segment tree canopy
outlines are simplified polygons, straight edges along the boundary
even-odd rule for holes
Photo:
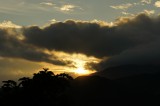
[[[68,105],[67,98],[65,94],[66,90],[70,87],[70,81],[74,79],[69,75],[65,73],[57,74],[56,76],[51,70],[50,72],[48,68],[43,68],[43,70],[38,72],[39,73],[34,73],[32,78],[26,77],[19,78],[18,83],[15,81],[11,80],[3,81],[2,90],[3,92],[2,105],[21,105],[25,106],[34,105],[38,106],[45,105],[49,106],[51,105],[55,106],[59,106],[65,103],[65,105]],[[6,102],[8,101],[13,101],[11,102]]]

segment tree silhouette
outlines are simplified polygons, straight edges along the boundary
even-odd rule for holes
[[[19,81],[21,82],[19,84],[18,87],[27,88],[30,86],[32,80],[28,77],[23,77],[18,80]]]
[[[50,69],[46,68],[43,68],[43,70],[38,72],[39,73],[35,73],[33,77],[33,80],[38,80],[39,81],[46,80],[54,76],[54,73],[51,71],[47,71]]]
[[[17,88],[17,83],[15,81],[11,80],[6,80],[8,81],[1,81],[4,83],[2,87],[3,90],[5,91],[9,91],[13,89]]]
[[[57,74],[58,77],[60,77],[70,80],[74,80],[72,79],[74,78],[69,75],[65,73],[60,73],[62,74]]]
[[[73,80],[73,78],[69,75],[64,73],[56,75],[51,71],[50,72],[48,68],[43,68],[43,70],[38,72],[39,73],[34,73],[32,78],[27,77],[23,77],[18,80],[19,82],[18,87],[16,82],[12,80],[3,81],[3,84],[2,89],[8,92],[8,91],[12,91],[8,96],[7,92],[4,96],[5,99],[3,100],[11,101],[15,101],[11,103],[13,104],[12,105],[21,105],[25,106],[32,105],[44,105],[48,106],[52,105],[54,106],[58,106],[67,99],[63,99],[61,98],[65,98],[65,92],[69,86],[71,80]],[[5,105],[11,105],[9,102],[5,102]],[[17,104],[16,100],[20,100],[19,101]],[[17,91],[14,90],[16,87]],[[28,101],[27,103],[25,102]]]

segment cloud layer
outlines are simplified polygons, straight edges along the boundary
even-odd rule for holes
[[[69,21],[55,23],[43,29],[40,28],[36,26],[24,29],[24,32],[25,38],[24,42],[35,45],[39,47],[40,47],[51,50],[63,51],[69,53],[82,53],[88,55],[102,58],[102,57],[115,55],[131,47],[133,47],[137,44],[133,42],[135,41],[130,40],[130,36],[127,35],[129,34],[122,34],[121,30],[117,29],[117,27],[102,26],[98,23],[85,22],[79,21],[67,20]]]
[[[156,7],[160,7],[160,1],[156,1],[155,4]]]
[[[123,4],[114,6],[110,6],[111,8],[116,9],[124,10],[129,8],[133,6],[132,5],[131,3],[126,3],[128,4]]]
[[[42,61],[55,64],[61,65],[65,65],[66,63],[60,60],[55,56],[48,53],[44,52],[44,50],[53,51],[62,51],[68,53],[81,53],[89,56],[93,56],[102,59],[102,62],[97,65],[104,67],[116,65],[131,64],[160,64],[160,29],[159,31],[160,25],[160,17],[151,17],[145,14],[141,14],[131,18],[120,18],[111,26],[99,21],[95,22],[83,21],[68,20],[64,22],[56,22],[46,27],[42,28],[38,27],[39,26],[24,27],[22,31],[23,39],[19,40],[16,36],[20,34],[16,31],[11,33],[9,30],[0,29],[0,56],[21,58],[33,61]]]
[[[40,28],[36,26],[28,28],[24,30],[25,39],[24,42],[35,45],[39,47],[45,48],[51,50],[63,51],[69,53],[82,53],[90,56],[94,56],[100,58],[110,58],[105,61],[107,64],[110,63],[118,65],[118,64],[139,63],[153,63],[151,62],[157,63],[159,58],[158,54],[159,50],[159,38],[160,30],[159,32],[160,22],[160,18],[158,17],[154,18],[144,14],[141,14],[133,18],[122,18],[116,21],[112,27],[105,25],[104,26],[99,23],[86,22],[69,20],[68,21],[55,23],[43,29],[40,29]],[[153,52],[150,51],[155,51]]]
[[[27,60],[40,62],[44,62],[60,65],[62,65],[66,64],[62,62],[54,59],[54,55],[48,54],[44,52],[44,51],[39,48],[37,48],[32,45],[27,44],[22,41],[19,37],[20,37],[20,32],[15,29],[11,28],[7,28],[3,29],[0,29],[0,56],[2,57],[19,58],[25,59]]]

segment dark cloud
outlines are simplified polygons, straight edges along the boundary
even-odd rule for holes
[[[23,42],[21,42],[23,41],[17,38],[19,37],[16,37],[20,34],[15,30],[17,29],[13,29],[7,28],[9,29],[0,29],[0,56],[4,57],[19,58],[25,59],[27,60],[41,62],[45,62],[54,64],[59,65],[65,65],[65,62],[57,60],[58,59],[50,59],[54,57],[54,56],[43,52],[43,50],[37,48],[31,45],[27,44]]]
[[[40,28],[36,26],[33,26],[28,28],[24,28],[24,32],[25,38],[24,42],[43,48],[51,50],[63,51],[69,53],[82,53],[90,56],[94,56],[100,58],[110,57],[108,58],[110,59],[102,60],[104,61],[100,64],[114,64],[119,65],[117,64],[140,63],[144,63],[148,64],[152,62],[156,63],[159,62],[159,58],[160,58],[159,52],[160,32],[160,17],[158,17],[154,18],[144,14],[141,14],[133,18],[122,18],[117,21],[115,26],[109,27],[111,26],[106,26],[99,24],[101,23],[86,22],[70,20],[63,22],[59,22],[52,24],[49,26],[44,28]]]
[[[156,41],[148,44],[139,46],[125,51],[118,55],[116,55],[104,61],[97,65],[101,65],[101,67],[112,66],[122,65],[131,64],[144,65],[146,64],[159,65],[160,61],[160,39],[159,37]]]
[[[97,69],[106,68],[106,67],[124,65],[128,64],[147,65],[159,65],[160,63],[160,17],[152,18],[149,17],[145,15],[140,15],[133,20],[123,25],[120,25],[122,31],[123,31],[122,29],[124,29],[128,31],[128,35],[132,35],[130,38],[137,44],[136,46],[129,49],[127,49],[122,52],[102,61],[102,62],[97,65],[91,63],[91,66],[96,66]]]
[[[33,44],[40,47],[46,48],[50,50],[55,50],[62,51],[70,53],[83,53],[89,55],[91,55],[97,57],[101,57],[114,55],[123,51],[131,47],[135,46],[134,42],[130,40],[128,35],[121,34],[121,32],[115,27],[111,27],[105,26],[103,27],[96,23],[84,22],[76,22],[72,20],[68,20],[70,21],[63,22],[59,22],[51,25],[43,29],[38,28],[40,27],[35,26],[28,28],[27,27],[24,31],[25,38],[26,36],[25,42]]]
[[[86,66],[86,68],[99,68],[99,66],[105,67],[108,66],[128,64],[160,64],[160,54],[160,17],[156,17],[154,18],[144,14],[141,14],[133,18],[121,18],[115,22],[115,26],[103,25],[99,22],[89,22],[69,20],[64,22],[60,22],[54,23],[49,26],[43,28],[37,27],[39,26],[24,27],[22,31],[24,36],[24,40],[20,40],[17,38],[18,32],[11,34],[9,30],[0,29],[0,56],[6,57],[10,57],[21,58],[33,61],[47,62],[49,63],[61,65],[70,64],[71,66],[72,62],[70,61],[66,62],[58,60],[55,55],[48,54],[43,51],[45,49],[52,51],[52,50],[61,51],[68,53],[81,53],[103,59],[101,63],[97,65],[94,62],[86,64],[90,64],[90,66]]]

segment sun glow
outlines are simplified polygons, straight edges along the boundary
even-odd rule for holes
[[[71,74],[76,77],[78,76],[87,75],[88,75],[96,72],[97,71],[93,69],[88,66],[89,64],[87,63],[98,63],[102,60],[91,56],[87,56],[83,54],[73,53],[74,54],[63,53],[65,52],[53,51],[51,52],[47,50],[45,50],[45,53],[50,54],[52,54],[56,56],[57,58],[58,59],[64,61],[70,61],[70,63],[66,66],[60,66],[54,65],[53,67],[53,64],[48,65],[48,62],[47,64],[43,63],[41,63],[45,66],[43,67],[52,67],[49,69],[54,70],[54,73],[64,73],[62,72]]]
[[[76,74],[84,75],[89,74],[91,73],[87,70],[86,70],[82,67],[79,68],[78,67],[75,71]]]

